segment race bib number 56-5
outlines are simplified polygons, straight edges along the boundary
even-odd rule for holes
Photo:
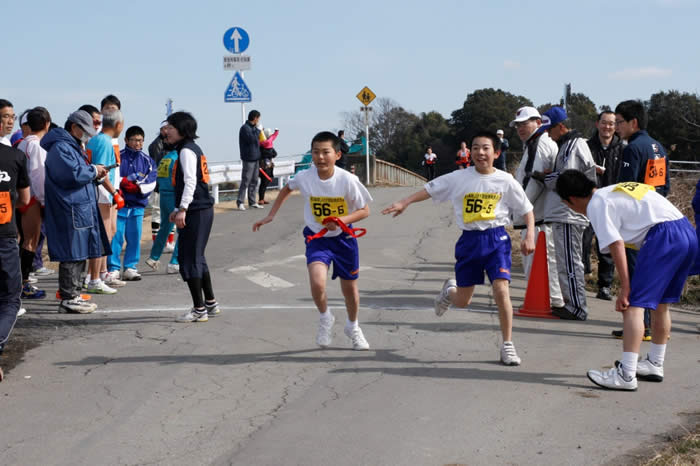
[[[495,211],[498,203],[501,198],[501,194],[495,193],[468,193],[464,196],[463,203],[463,221],[465,224],[478,221],[495,219]]]
[[[330,216],[339,217],[348,214],[348,209],[346,201],[343,197],[318,197],[310,196],[310,205],[312,214],[318,223],[322,223],[322,220]]]

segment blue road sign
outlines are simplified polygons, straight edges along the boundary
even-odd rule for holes
[[[248,48],[250,41],[248,33],[243,29],[239,27],[233,27],[224,32],[223,41],[224,47],[230,52],[236,54],[243,53]]]
[[[250,91],[239,72],[236,72],[233,77],[225,93],[225,102],[249,102],[253,99]]]

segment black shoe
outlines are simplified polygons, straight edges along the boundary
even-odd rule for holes
[[[604,300],[611,301],[612,300],[612,296],[609,287],[601,287],[598,292],[596,296],[596,298]]]
[[[642,341],[651,341],[651,332],[650,328],[645,328],[644,331],[643,338],[642,336]],[[622,339],[623,337],[623,330],[613,330],[611,333],[612,336],[617,339]]]
[[[581,318],[572,313],[565,308],[567,307],[552,307],[551,312],[554,316],[558,317],[563,320],[579,320],[583,321],[587,319]]]

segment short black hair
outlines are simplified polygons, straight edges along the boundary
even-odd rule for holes
[[[143,129],[139,126],[131,126],[126,130],[125,137],[127,140],[134,136],[139,135],[145,138],[145,134]]]
[[[51,122],[51,117],[47,109],[40,106],[34,108],[29,110],[27,114],[27,123],[32,131],[36,132],[43,130],[46,126],[46,124]]]
[[[91,116],[96,113],[101,114],[100,110],[98,109],[94,106],[89,104],[85,104],[80,107],[79,110],[81,110],[85,111],[91,115]]]
[[[110,94],[108,95],[102,99],[101,104],[101,108],[103,108],[108,104],[112,104],[116,105],[119,110],[121,110],[121,103],[119,99],[114,95]]]
[[[174,127],[183,138],[187,140],[193,140],[199,138],[196,134],[197,128],[197,123],[194,117],[189,112],[179,111],[168,116],[167,120],[170,125]]]
[[[500,138],[494,132],[486,130],[478,130],[471,140],[471,144],[473,144],[474,140],[479,137],[483,138],[487,138],[492,141],[493,147],[495,152],[500,152],[501,144]]]
[[[642,102],[635,100],[627,100],[618,104],[615,109],[615,113],[621,115],[625,121],[629,122],[634,119],[637,119],[639,129],[642,130],[646,129],[648,120],[646,111]]]
[[[337,134],[338,137],[341,138],[344,136],[344,130],[339,130]]]
[[[596,187],[596,183],[588,178],[584,173],[578,170],[569,169],[560,174],[557,179],[555,191],[564,201],[569,201],[572,196],[574,197],[585,198],[591,195]]]
[[[598,116],[597,121],[600,121],[603,115],[608,114],[616,115],[615,114],[615,112],[611,110],[607,109],[609,110],[604,110],[599,113]]]
[[[248,115],[248,121],[252,121],[261,115],[259,111],[255,110],[251,110]]]
[[[333,148],[336,153],[340,151],[340,138],[331,132],[329,131],[323,131],[316,134],[313,138],[311,142],[311,148],[313,148],[314,143],[321,142],[331,142]]]
[[[11,102],[7,100],[3,99],[0,99],[0,109],[7,108],[5,107],[10,107],[14,108]]]

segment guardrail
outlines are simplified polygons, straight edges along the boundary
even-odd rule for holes
[[[407,169],[386,161],[378,159],[376,159],[375,174],[375,179],[377,183],[386,183],[401,186],[423,186],[427,179]]]
[[[670,164],[673,165],[677,164],[684,165],[690,165],[695,166],[692,168],[700,168],[700,162],[698,161],[678,161],[670,160]],[[670,172],[687,173],[700,173],[700,170],[682,169],[669,169]]]
[[[215,203],[219,203],[219,194],[224,191],[220,191],[220,184],[231,183],[235,182],[240,183],[242,174],[242,163],[224,163],[222,164],[213,164],[209,165],[210,182],[211,190]],[[295,163],[292,159],[288,161],[282,161],[275,163],[274,172],[274,176],[277,180],[277,187],[280,189],[285,185],[289,178],[295,171]]]

